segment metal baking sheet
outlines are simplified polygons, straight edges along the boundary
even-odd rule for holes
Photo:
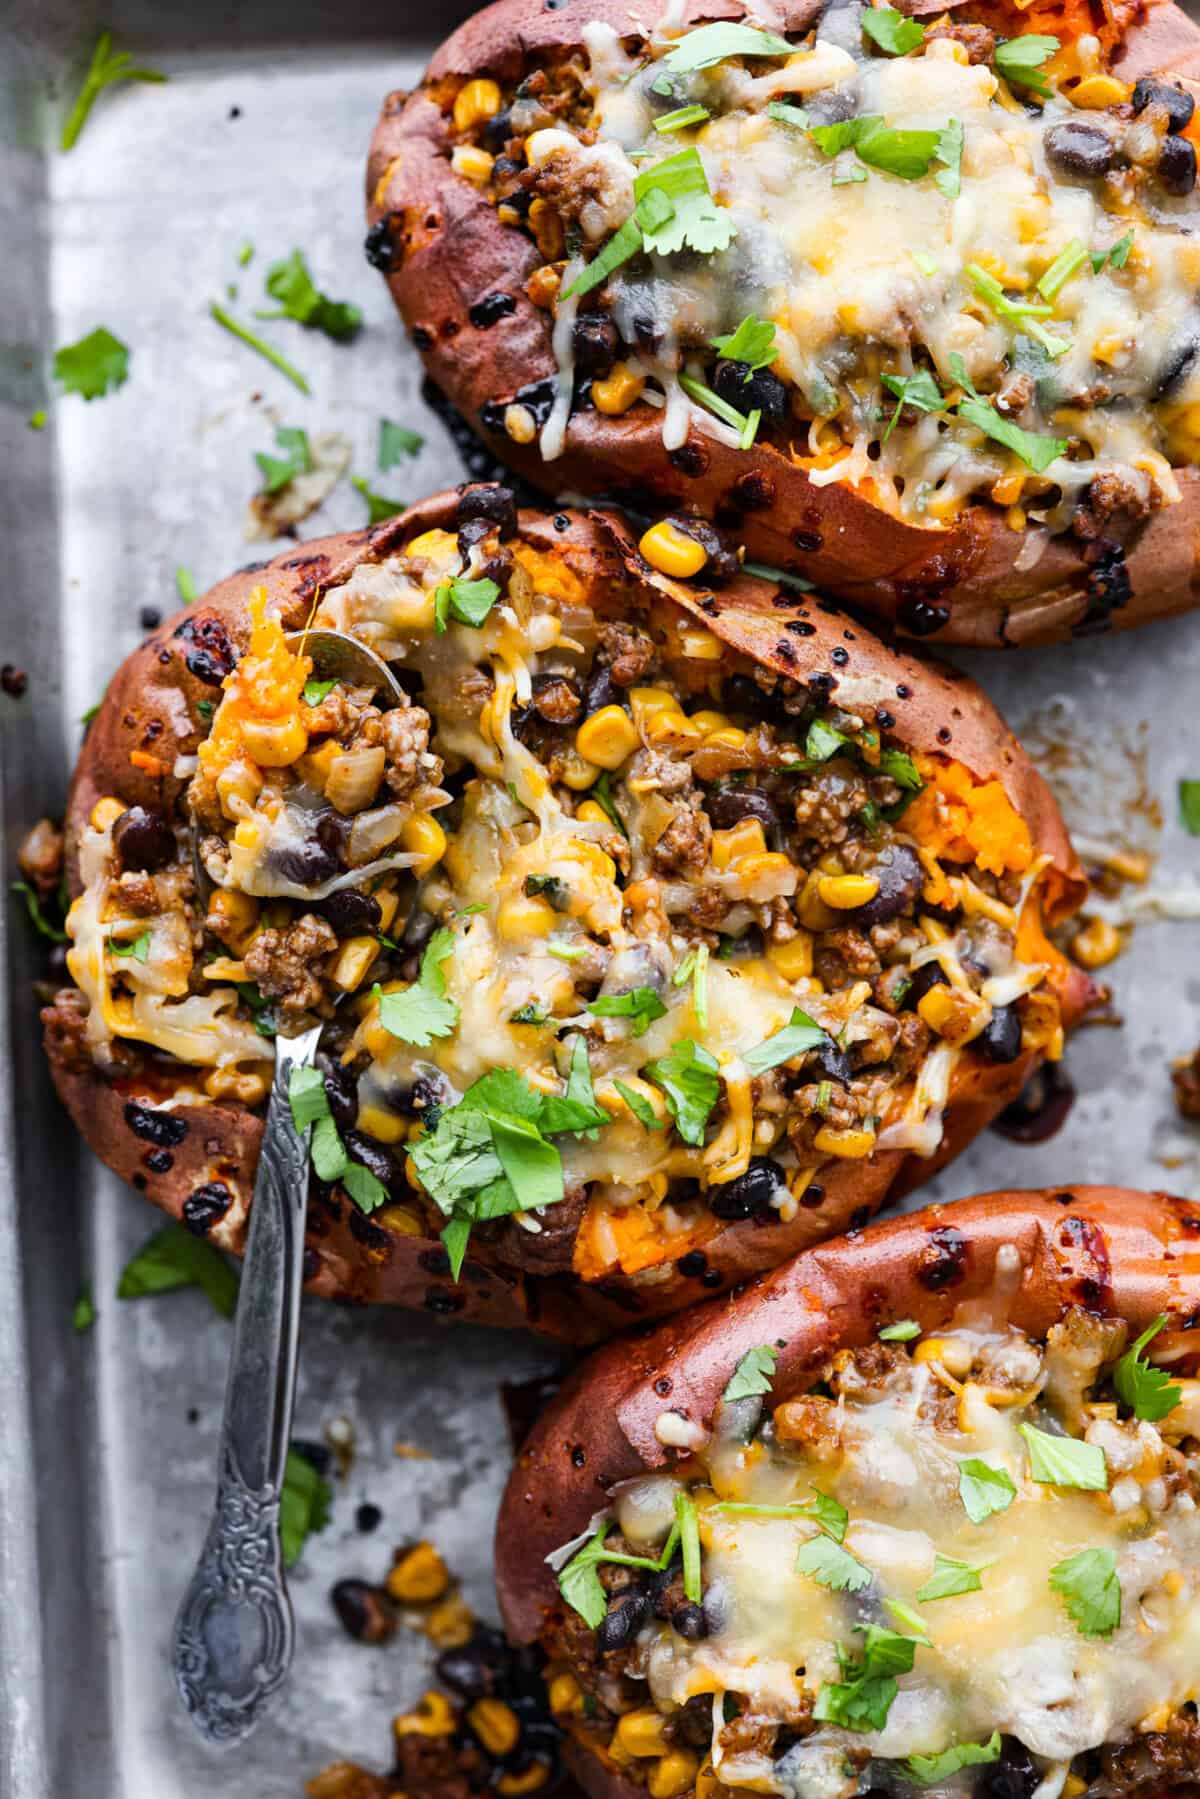
[[[420,401],[420,373],[381,284],[361,258],[363,160],[382,93],[415,79],[432,44],[430,8],[242,0],[236,8],[118,0],[101,19],[65,0],[7,0],[0,10],[0,508],[4,547],[0,657],[29,671],[26,698],[0,697],[1,821],[9,870],[23,829],[61,804],[83,713],[140,634],[141,607],[173,608],[176,564],[207,583],[251,556],[242,534],[255,450],[269,449],[275,424],[343,432],[353,443],[352,469],[411,499],[460,476],[452,439]],[[292,1583],[300,1627],[294,1680],[267,1726],[230,1756],[202,1747],[176,1705],[166,1659],[172,1615],[207,1516],[228,1330],[195,1292],[121,1305],[112,1297],[120,1268],[157,1218],[74,1144],[39,1063],[32,985],[39,952],[16,912],[0,925],[7,999],[0,1021],[7,1079],[0,1091],[0,1790],[19,1799],[294,1799],[314,1770],[337,1755],[387,1765],[390,1715],[423,1689],[431,1652],[422,1638],[402,1634],[381,1650],[354,1645],[334,1621],[327,1589],[345,1575],[381,1576],[391,1541],[432,1535],[482,1612],[490,1612],[489,1529],[508,1454],[499,1387],[555,1365],[555,1352],[529,1339],[438,1327],[418,1317],[306,1304],[296,1434],[318,1439],[332,1417],[351,1419],[358,1451],[326,1532],[310,1541]],[[1130,637],[1022,656],[969,659],[1017,727],[1032,726],[1076,825],[1092,840],[1149,848],[1158,858],[1151,886],[1183,911],[1200,883],[1195,844],[1176,823],[1175,781],[1200,772],[1200,627],[1187,617]],[[1145,917],[1111,976],[1121,1026],[1084,1031],[1068,1055],[1079,1097],[1062,1131],[1038,1147],[985,1136],[929,1190],[941,1200],[993,1186],[1113,1180],[1200,1193],[1196,1132],[1173,1114],[1167,1063],[1197,1044],[1196,924]],[[211,323],[206,307],[235,282],[242,316],[259,302],[264,265],[301,246],[325,290],[363,306],[366,329],[349,348],[291,326],[274,329],[313,385],[309,400]],[[102,24],[171,80],[105,94],[71,156],[50,148],[73,80]],[[91,405],[51,393],[49,354],[103,322],[132,348],[131,379],[118,393]],[[376,477],[373,451],[380,412],[426,433],[419,461]],[[361,523],[361,499],[344,481],[306,528],[313,532]],[[72,1335],[70,1310],[82,1280],[92,1281],[100,1317],[88,1336]],[[367,1498],[384,1510],[378,1533],[358,1535],[353,1512]],[[26,420],[45,404],[50,424],[34,433]],[[245,241],[257,248],[248,270],[235,261]]]

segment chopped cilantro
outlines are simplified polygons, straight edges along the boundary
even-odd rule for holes
[[[175,570],[175,581],[178,594],[180,599],[184,605],[192,605],[199,596],[199,590],[194,577],[189,569],[182,565],[178,565]]]
[[[723,422],[740,433],[738,448],[749,449],[754,442],[761,419],[761,409],[754,409],[748,414],[742,414],[703,382],[686,374],[679,377],[679,384],[694,401]]]
[[[271,265],[267,272],[265,283],[267,291],[279,304],[278,311],[261,311],[255,315],[263,319],[286,318],[295,320],[308,328],[319,330],[335,340],[346,341],[356,335],[362,324],[362,311],[353,304],[331,300],[317,289],[302,252],[297,249],[290,256]]]
[[[1178,784],[1178,794],[1181,820],[1189,834],[1200,837],[1200,779],[1192,778],[1182,778]]]
[[[331,1486],[307,1456],[289,1446],[280,1496],[279,1525],[281,1552],[285,1568],[291,1568],[299,1558],[308,1536],[324,1528],[329,1519],[333,1496]]]
[[[611,1525],[603,1524],[562,1569],[558,1578],[559,1589],[564,1599],[592,1629],[597,1629],[607,1613],[608,1595],[596,1572],[600,1563],[606,1563],[661,1572],[669,1566],[680,1540],[680,1528],[677,1522],[668,1536],[661,1553],[656,1559],[606,1551],[605,1544]]]
[[[918,22],[889,7],[868,7],[863,8],[861,23],[864,35],[888,55],[903,56],[919,46],[924,40],[925,28]]]
[[[1050,35],[1024,34],[1000,43],[995,50],[994,59],[996,70],[1008,82],[1023,85],[1042,95],[1050,92],[1042,67],[1060,47],[1059,38]]]
[[[1089,1637],[1110,1637],[1122,1620],[1122,1595],[1115,1552],[1107,1548],[1088,1548],[1055,1565],[1050,1572],[1048,1585],[1063,1598],[1068,1612],[1082,1635]]]
[[[1067,451],[1069,442],[1027,432],[1001,416],[991,404],[981,399],[965,398],[958,403],[958,416],[982,431],[986,436],[1010,449],[1035,472],[1044,473],[1051,463]]]
[[[112,955],[121,958],[131,958],[142,964],[148,963],[152,939],[152,935],[149,929],[145,929],[132,939],[127,941],[116,941],[110,936],[107,941],[107,948]]]
[[[806,737],[805,752],[807,758],[814,762],[825,762],[846,747],[848,740],[845,735],[832,727],[821,718],[817,718],[811,723]]]
[[[766,1394],[770,1392],[777,1361],[777,1351],[769,1345],[759,1345],[748,1350],[741,1358],[723,1392],[723,1400],[730,1402]]]
[[[991,1515],[1008,1509],[1016,1498],[1017,1488],[1006,1470],[996,1468],[978,1458],[968,1458],[959,1464],[959,1496],[971,1522],[978,1525]]]
[[[1044,272],[1037,283],[1037,290],[1047,300],[1053,300],[1066,282],[1088,258],[1086,247],[1080,239],[1074,237],[1064,248]]]
[[[980,1570],[964,1561],[937,1553],[935,1557],[934,1575],[917,1591],[916,1599],[923,1604],[979,1590],[983,1587]]]
[[[1053,308],[1047,302],[1011,300],[1006,294],[1000,282],[977,263],[967,263],[966,270],[976,291],[999,317],[1017,325],[1053,358],[1064,354],[1070,347],[1069,340],[1051,335],[1039,320],[1052,316]]]
[[[37,408],[30,416],[27,422],[29,428],[36,431],[43,430],[47,422],[47,411],[43,408]]]
[[[781,1064],[795,1059],[828,1042],[828,1033],[799,1008],[794,1008],[789,1023],[756,1046],[742,1054],[742,1061],[752,1075],[760,1075]]]
[[[275,440],[283,455],[277,458],[262,452],[255,452],[255,459],[263,479],[263,493],[270,495],[279,492],[298,476],[310,472],[313,466],[308,436],[302,428],[281,426],[276,429]]]
[[[1142,1353],[1167,1324],[1167,1314],[1160,1314],[1118,1361],[1113,1372],[1113,1383],[1118,1396],[1138,1419],[1158,1423],[1179,1405],[1183,1391],[1181,1386],[1171,1382],[1167,1372],[1148,1363]]]
[[[122,387],[128,378],[130,354],[128,347],[104,327],[99,327],[75,343],[56,350],[53,361],[53,377],[61,383],[65,393],[77,393],[87,402]]]
[[[1026,1442],[1029,1453],[1031,1479],[1036,1483],[1087,1490],[1104,1491],[1108,1489],[1108,1473],[1105,1455],[1101,1447],[1073,1437],[1052,1435],[1029,1424],[1022,1424],[1019,1429]]]
[[[423,952],[418,979],[402,991],[385,993],[377,982],[372,990],[378,1005],[379,1021],[388,1033],[399,1040],[425,1049],[434,1039],[451,1035],[459,1022],[460,1010],[456,1003],[446,997],[446,983],[441,964],[454,953],[454,934],[448,927],[441,927],[432,934]]]
[[[915,1641],[883,1627],[872,1625],[866,1629],[862,1659],[851,1657],[839,1646],[837,1651],[843,1679],[840,1683],[827,1683],[819,1692],[813,1711],[814,1718],[860,1732],[883,1729],[898,1691],[895,1673],[910,1671],[915,1654]]]
[[[684,74],[710,67],[731,57],[787,57],[793,53],[793,46],[785,37],[739,22],[717,22],[692,30],[676,42],[662,61],[664,69],[673,74]]]
[[[112,34],[105,30],[97,41],[82,85],[64,125],[60,140],[60,150],[67,153],[75,146],[98,95],[107,87],[126,81],[156,84],[164,83],[168,78],[162,72],[131,65],[130,53],[113,51]]]
[[[823,1534],[811,1538],[800,1547],[795,1562],[796,1571],[812,1579],[820,1585],[834,1591],[860,1592],[866,1589],[874,1578],[871,1571],[840,1544]]]
[[[444,634],[451,618],[468,626],[477,628],[483,625],[500,593],[500,587],[488,577],[473,581],[457,578],[438,586],[435,595],[435,630]]]
[[[509,1015],[509,1022],[513,1024],[534,1025],[542,1025],[548,1022],[549,1015],[541,1011],[531,1002],[528,1002]]]
[[[757,578],[792,587],[801,592],[813,591],[814,583],[807,578],[776,566],[746,559],[742,564],[743,572]]]
[[[310,1126],[309,1155],[318,1178],[327,1183],[340,1182],[362,1212],[369,1213],[388,1201],[388,1190],[369,1169],[350,1160],[336,1128],[321,1073],[315,1066],[292,1066],[289,1079],[289,1102],[294,1128],[300,1137]]]
[[[640,172],[634,179],[635,201],[645,200],[652,191],[665,197],[672,206],[671,216],[648,228],[642,223],[645,250],[665,255],[688,249],[703,255],[726,249],[736,234],[729,213],[714,202],[700,153],[693,145]]]
[[[75,1332],[81,1334],[89,1330],[95,1322],[96,1310],[90,1286],[86,1284],[80,1290],[72,1311],[72,1325]]]
[[[987,1764],[999,1759],[1002,1747],[1000,1733],[996,1730],[984,1744],[970,1743],[956,1744],[937,1754],[915,1754],[907,1758],[902,1765],[907,1773],[919,1784],[930,1786],[940,1784],[967,1767]]]
[[[587,1009],[593,1016],[611,1018],[630,1018],[633,1036],[641,1037],[652,1023],[666,1015],[667,1009],[654,988],[642,986],[625,993],[614,995],[602,995],[588,1004]]]
[[[1134,235],[1131,229],[1106,250],[1095,252],[1090,255],[1090,261],[1094,272],[1098,274],[1103,270],[1106,264],[1114,269],[1123,269],[1133,246]]]
[[[910,1319],[904,1319],[881,1328],[878,1333],[878,1340],[888,1342],[905,1342],[913,1340],[921,1335],[921,1327],[917,1321]]]
[[[753,1515],[776,1518],[798,1518],[817,1523],[821,1530],[840,1544],[844,1541],[849,1514],[837,1500],[815,1488],[813,1499],[778,1505],[766,1505],[729,1501],[718,1502],[712,1509],[718,1513],[736,1515]]]
[[[708,944],[700,943],[688,951],[672,975],[672,985],[678,988],[690,981],[693,989],[693,1007],[697,1023],[701,1032],[706,1032],[708,1027],[707,976],[710,953]]]
[[[675,1513],[681,1553],[683,1581],[685,1596],[692,1603],[698,1605],[702,1602],[701,1548],[697,1513],[694,1501],[685,1490],[676,1492]]]
[[[935,412],[944,408],[945,400],[933,376],[927,370],[919,370],[906,377],[885,373],[881,375],[881,382],[898,400],[882,439],[886,443],[896,425],[905,406],[910,406],[924,413]]]
[[[699,104],[691,104],[659,116],[654,121],[654,129],[661,134],[665,134],[684,129],[703,122],[710,117],[709,109]]]
[[[380,472],[386,473],[406,456],[415,458],[425,443],[423,435],[383,417],[379,426],[377,466]]]
[[[796,128],[807,129],[810,122],[808,113],[803,108],[791,103],[779,101],[770,101],[766,108],[768,116],[780,123]]]
[[[351,484],[368,505],[368,525],[373,526],[399,514],[404,511],[406,502],[382,495],[372,490],[366,478],[357,475],[351,477]]]
[[[697,1146],[703,1143],[706,1124],[718,1097],[720,1086],[717,1060],[708,1050],[689,1039],[680,1039],[666,1056],[646,1065],[646,1073],[662,1089],[677,1130],[684,1142]]]
[[[238,1279],[210,1242],[195,1236],[179,1223],[171,1222],[154,1233],[126,1265],[120,1277],[117,1292],[118,1299],[132,1299],[191,1285],[201,1288],[219,1313],[232,1318],[237,1303]]]
[[[248,327],[244,325],[217,302],[210,303],[210,316],[228,332],[268,361],[303,393],[307,395],[311,391],[307,380],[283,354]]]
[[[36,891],[24,881],[10,882],[10,890],[23,897],[28,917],[35,931],[41,936],[54,943],[65,943],[69,940],[66,932],[47,912]]]
[[[961,191],[961,163],[964,145],[964,132],[962,122],[956,119],[950,119],[940,132],[933,156],[944,166],[934,174],[935,184],[947,199],[956,199]]]
[[[302,693],[302,698],[305,705],[311,707],[318,707],[338,684],[338,676],[325,679],[310,677],[305,683]]]
[[[748,382],[752,371],[766,367],[776,359],[779,353],[774,341],[776,327],[773,322],[758,319],[755,314],[751,313],[741,320],[733,333],[714,337],[711,341],[721,359],[737,361],[746,365],[746,374],[744,380]]]
[[[628,833],[611,795],[611,773],[605,769],[594,783],[589,792],[589,797],[595,800],[621,834],[627,837]]]
[[[638,1122],[648,1131],[663,1129],[662,1125],[648,1100],[619,1079],[614,1079],[615,1089]]]

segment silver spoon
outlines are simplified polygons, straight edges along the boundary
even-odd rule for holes
[[[294,1650],[294,1621],[282,1563],[279,1514],[294,1399],[308,1178],[308,1133],[296,1132],[288,1099],[292,1070],[313,1064],[323,1026],[318,1025],[295,1037],[277,1036],[275,1072],[265,1120],[236,1315],[219,1450],[215,1506],[205,1543],[176,1618],[172,1658],[179,1692],[201,1735],[212,1742],[235,1743],[249,1735],[287,1676]],[[403,690],[379,657],[344,634],[322,630],[305,634],[305,646],[319,675],[386,693],[390,704],[407,704]],[[193,820],[192,846],[200,880],[197,834]]]

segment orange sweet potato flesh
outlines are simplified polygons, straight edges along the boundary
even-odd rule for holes
[[[668,454],[661,443],[661,415],[642,402],[618,418],[583,409],[569,423],[564,454],[552,463],[482,422],[482,409],[558,374],[550,340],[551,315],[532,304],[524,285],[542,260],[526,234],[501,224],[486,194],[450,169],[451,135],[435,84],[475,74],[518,79],[542,54],[579,48],[584,24],[599,19],[623,34],[645,36],[667,12],[682,27],[750,15],[734,0],[691,0],[679,11],[672,0],[604,0],[547,10],[543,0],[500,0],[467,20],[440,48],[421,87],[387,99],[371,145],[366,186],[370,224],[386,223],[391,245],[390,290],[433,379],[498,457],[543,490],[603,493],[643,511],[689,509],[709,517],[738,519],[731,531],[752,558],[797,569],[822,588],[899,632],[977,647],[1008,647],[1068,640],[1077,633],[1127,628],[1188,610],[1200,600],[1200,475],[1192,468],[1178,470],[1181,501],[1110,535],[1121,548],[1129,589],[1083,557],[1086,546],[1071,536],[1051,537],[1035,549],[992,503],[974,503],[946,528],[918,527],[885,512],[847,486],[814,487],[806,473],[765,442],[743,453],[692,430],[683,448]],[[1111,67],[1123,81],[1154,73],[1200,85],[1200,28],[1169,0],[1099,6],[1086,22],[1114,44]],[[800,33],[820,14],[816,0],[776,0],[753,10],[755,24]],[[971,0],[953,13],[1013,31],[1032,29],[998,0]],[[472,323],[471,308],[497,293],[511,297],[513,311],[489,324]],[[920,0],[904,10],[945,12],[944,0]]]
[[[708,1303],[647,1332],[618,1339],[583,1363],[539,1420],[520,1453],[499,1511],[495,1555],[498,1597],[505,1629],[518,1642],[533,1642],[562,1603],[545,1556],[584,1531],[614,1484],[671,1462],[654,1429],[665,1410],[705,1428],[737,1363],[749,1348],[781,1343],[771,1396],[773,1406],[808,1388],[832,1352],[873,1342],[882,1323],[912,1317],[929,1333],[948,1326],[960,1304],[986,1298],[996,1283],[998,1251],[1012,1245],[1020,1255],[1021,1279],[1014,1291],[1005,1276],[1006,1316],[1038,1341],[1071,1305],[1125,1320],[1135,1335],[1163,1312],[1177,1329],[1200,1316],[1200,1205],[1168,1194],[1098,1186],[1034,1192],[1004,1191],[911,1214],[823,1244],[751,1283],[735,1296]],[[577,1742],[570,1743],[567,1762],[592,1799],[640,1799],[645,1790]]]
[[[628,530],[615,515],[571,513],[565,532],[539,511],[521,512],[521,536],[535,548],[567,556],[579,574],[602,583],[603,600],[617,612],[645,602],[681,606],[731,646],[797,680],[827,676],[834,700],[888,703],[896,717],[895,737],[918,755],[951,755],[981,782],[996,780],[1028,826],[1035,852],[1051,858],[1044,891],[1049,912],[1065,916],[1079,906],[1087,887],[1050,793],[984,694],[970,680],[926,658],[884,646],[838,611],[809,601],[779,610],[774,587],[744,576],[715,596],[686,583],[667,582],[644,565]],[[234,575],[154,632],[117,671],[89,732],[71,787],[67,817],[68,864],[76,893],[75,844],[96,800],[106,795],[171,812],[184,781],[130,761],[131,752],[151,750],[162,771],[196,752],[195,701],[219,698],[210,660],[248,644],[250,595],[260,584],[287,629],[304,623],[318,588],[333,589],[364,561],[381,559],[432,526],[456,527],[458,492],[443,492],[372,530],[302,544],[270,563]],[[570,1341],[594,1342],[640,1317],[664,1314],[690,1303],[703,1289],[680,1274],[643,1289],[608,1281],[592,1286],[489,1261],[484,1242],[473,1245],[459,1284],[450,1283],[440,1242],[380,1227],[346,1201],[338,1214],[309,1212],[310,1291],[363,1303],[393,1303],[496,1325],[532,1327]],[[215,1244],[239,1254],[243,1246],[261,1133],[261,1116],[229,1101],[185,1108],[188,1130],[165,1173],[147,1163],[148,1144],[131,1131],[124,1115],[129,1100],[163,1098],[150,1076],[106,1080],[89,1067],[80,1071],[51,1030],[46,1033],[54,1084],[78,1128],[100,1159],[175,1218],[195,1187],[218,1178],[235,1194],[234,1203],[210,1233]],[[1004,1066],[966,1057],[947,1112],[945,1140],[932,1162],[896,1150],[822,1170],[823,1202],[787,1225],[726,1224],[705,1245],[707,1264],[728,1285],[751,1277],[871,1213],[948,1162],[1015,1096],[1040,1059],[1033,1051]],[[1058,984],[1065,1022],[1076,1020],[1092,996],[1089,981],[1063,964]],[[813,629],[809,637],[787,633],[782,625],[799,610]]]

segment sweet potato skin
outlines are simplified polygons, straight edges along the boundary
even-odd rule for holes
[[[1054,537],[1023,556],[1028,540],[1010,529],[997,506],[974,504],[950,527],[930,530],[893,518],[844,486],[819,487],[768,444],[740,452],[693,431],[679,451],[663,451],[660,416],[643,403],[617,419],[583,410],[569,423],[564,454],[553,463],[508,439],[493,408],[556,378],[548,315],[532,304],[524,285],[542,259],[522,232],[501,225],[485,195],[449,167],[450,133],[434,93],[440,80],[482,73],[510,78],[542,53],[577,47],[585,22],[601,19],[621,33],[645,33],[666,10],[668,0],[612,0],[547,10],[541,0],[501,0],[468,19],[439,49],[421,88],[387,99],[371,145],[367,179],[368,221],[389,234],[389,288],[432,377],[495,454],[538,488],[604,493],[641,510],[689,508],[729,524],[752,557],[792,568],[899,633],[978,647],[1014,647],[1127,628],[1188,610],[1200,600],[1200,474],[1177,470],[1182,500],[1111,538],[1116,560],[1070,537]],[[1123,81],[1164,72],[1192,87],[1200,81],[1200,29],[1170,0],[1124,8],[1132,20],[1113,66]],[[803,31],[821,11],[815,0],[781,1],[753,13],[757,24]],[[749,16],[736,0],[690,0],[678,21],[688,27],[710,20]],[[473,308],[496,293],[510,297],[513,311],[484,325],[473,322]],[[958,8],[967,17],[990,15],[983,2]]]
[[[1010,1320],[1039,1340],[1072,1304],[1126,1320],[1136,1333],[1164,1312],[1177,1328],[1200,1317],[1200,1205],[1168,1194],[1087,1185],[1071,1189],[996,1193],[918,1212],[821,1244],[732,1295],[698,1307],[654,1329],[614,1341],[583,1364],[563,1387],[519,1453],[498,1517],[495,1558],[501,1615],[510,1637],[533,1642],[559,1595],[544,1556],[584,1531],[612,1485],[671,1461],[654,1428],[665,1411],[705,1428],[739,1359],[755,1345],[782,1343],[771,1390],[775,1405],[809,1387],[832,1351],[873,1341],[882,1322],[911,1316],[928,1332],[947,1326],[958,1306],[991,1290],[1001,1247],[1014,1246],[1022,1259],[1020,1285],[1004,1287]],[[580,1751],[574,1765],[594,1799],[624,1799],[635,1790]]]
[[[651,583],[730,644],[794,679],[814,679],[848,704],[891,704],[902,739],[916,752],[953,754],[981,780],[999,779],[1055,872],[1046,896],[1051,912],[1068,913],[1080,903],[1086,886],[1050,793],[983,693],[959,674],[929,660],[882,645],[831,607],[787,599],[781,611],[773,586],[744,576],[714,596],[666,580],[645,565],[625,524],[613,514],[521,513],[521,534],[539,548],[557,547],[612,588]],[[304,623],[318,589],[336,588],[364,560],[382,558],[434,525],[454,529],[459,494],[446,491],[371,531],[318,540],[227,579],[153,633],[116,673],[91,728],[70,791],[66,825],[68,870],[76,893],[78,838],[97,799],[107,795],[171,812],[185,783],[173,773],[177,758],[194,756],[199,739],[195,701],[218,697],[223,666],[249,639],[249,595],[260,585],[287,628]],[[308,1289],[359,1303],[388,1302],[495,1325],[528,1326],[573,1341],[594,1342],[640,1317],[663,1315],[712,1290],[676,1270],[654,1287],[582,1286],[571,1277],[534,1275],[472,1256],[455,1286],[441,1242],[382,1227],[349,1203],[310,1206]],[[127,1102],[160,1098],[149,1078],[128,1075],[109,1081],[91,1069],[78,1070],[49,1029],[46,1042],[55,1084],[78,1129],[101,1160],[176,1219],[196,1186],[221,1179],[235,1197],[209,1234],[218,1247],[242,1253],[261,1133],[261,1117],[231,1102],[187,1108],[188,1130],[165,1169],[126,1121]],[[1009,1064],[969,1069],[948,1110],[945,1141],[932,1163],[898,1151],[830,1166],[821,1203],[786,1224],[732,1223],[705,1246],[706,1272],[732,1285],[865,1218],[949,1160],[1015,1096],[1039,1059],[1031,1052]],[[1078,1016],[1091,996],[1087,978],[1073,973],[1060,995],[1068,1023]],[[798,637],[782,627],[800,613],[812,634]]]

